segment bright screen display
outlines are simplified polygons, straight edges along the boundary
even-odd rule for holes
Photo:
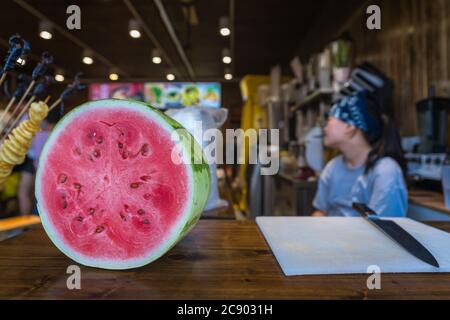
[[[95,100],[112,98],[121,99],[130,99],[147,102],[155,107],[163,109],[180,108],[191,106],[195,106],[211,108],[221,108],[221,87],[220,83],[212,82],[152,82],[150,83],[119,83],[91,84],[89,88],[89,94],[90,100]]]

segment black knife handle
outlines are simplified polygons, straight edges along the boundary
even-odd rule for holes
[[[353,209],[355,209],[358,213],[367,218],[372,217],[376,217],[377,215],[374,210],[373,210],[366,205],[366,204],[354,202],[352,205]]]

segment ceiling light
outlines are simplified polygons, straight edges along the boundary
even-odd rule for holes
[[[87,56],[85,57],[83,57],[83,63],[88,65],[93,64],[93,59],[91,57]]]
[[[174,74],[169,72],[166,76],[166,78],[168,81],[172,81],[175,80],[175,76]]]
[[[116,69],[111,69],[109,76],[109,79],[112,81],[117,81],[119,79],[119,75]]]
[[[94,61],[92,51],[88,50],[90,49],[85,49],[83,50],[82,61],[83,63],[88,65],[93,64]]]
[[[231,32],[229,28],[221,28],[220,30],[220,34],[223,36],[228,36],[232,33]]]
[[[52,37],[52,33],[49,32],[44,30],[45,31],[40,31],[40,37],[46,40],[50,40]]]
[[[221,17],[219,21],[219,30],[221,35],[224,36],[228,36],[232,33],[231,32],[229,25],[229,21],[228,17]]]
[[[161,55],[158,49],[153,49],[152,52],[152,62],[155,64],[160,64],[162,61]]]
[[[141,34],[139,30],[130,30],[130,32],[129,33],[132,38],[140,38],[141,36]]]
[[[231,70],[228,68],[225,69],[224,78],[226,80],[232,80],[233,78],[233,76]]]
[[[63,82],[65,79],[63,70],[59,69],[57,70],[56,70],[54,78],[57,82]]]
[[[16,61],[17,65],[22,66],[23,66],[27,63],[26,62],[25,58],[19,57]]]
[[[231,53],[229,49],[223,49],[222,54],[222,59],[223,63],[228,64],[230,64],[232,61]]]
[[[153,63],[156,64],[160,64],[162,61],[161,57],[153,57],[152,60]]]
[[[224,58],[223,56],[223,60],[222,58],[223,63],[228,64],[230,64],[232,61],[231,57],[227,56],[225,56]]]
[[[39,36],[44,39],[47,40],[48,40],[52,39],[53,35],[52,34],[52,26],[50,22],[48,21],[42,20],[44,21],[40,21],[39,26]]]
[[[133,38],[140,38],[141,36],[140,27],[138,21],[135,19],[130,19],[129,22],[129,35]]]

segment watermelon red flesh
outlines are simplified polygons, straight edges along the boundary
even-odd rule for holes
[[[44,216],[44,225],[54,241],[66,254],[84,264],[108,268],[124,268],[142,265],[157,257],[156,252],[178,240],[176,234],[192,208],[194,195],[193,181],[195,172],[189,164],[175,164],[171,157],[175,143],[171,139],[171,133],[158,116],[143,113],[143,109],[121,108],[120,102],[114,101],[114,107],[92,107],[72,117],[47,145],[40,161],[40,172],[38,176],[40,213]],[[206,188],[208,183],[203,179]],[[130,103],[135,107],[139,104]]]

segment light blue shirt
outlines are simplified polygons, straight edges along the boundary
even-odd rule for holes
[[[345,162],[343,156],[338,156],[329,163],[321,174],[318,185],[318,189],[313,204],[315,208],[328,214],[328,216],[360,216],[352,207],[352,202],[358,202],[366,204],[379,215],[385,217],[405,217],[407,213],[408,197],[406,185],[401,168],[394,159],[387,157],[379,160],[374,167],[370,170],[368,174],[364,174],[365,166],[357,168],[350,168]]]

